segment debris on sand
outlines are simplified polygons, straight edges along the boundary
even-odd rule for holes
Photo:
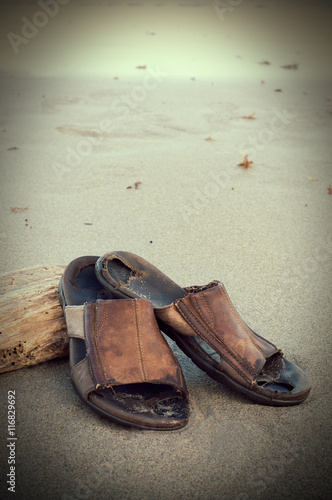
[[[289,64],[281,66],[281,68],[286,69],[293,70],[297,70],[298,68],[298,63],[293,63],[295,64]]]
[[[11,211],[15,213],[25,212],[25,211],[29,210],[29,206],[25,207],[20,207],[14,206],[16,207],[11,207]]]
[[[246,154],[241,162],[238,163],[238,166],[242,166],[240,167],[247,169],[253,165],[253,161],[251,161],[248,159],[248,155]]]
[[[139,187],[142,183],[141,181],[137,181],[134,183],[134,187],[136,189],[140,188]],[[129,185],[126,189],[132,189],[133,187],[133,186]]]

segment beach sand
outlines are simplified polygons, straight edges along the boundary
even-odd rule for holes
[[[15,389],[17,419],[16,492],[19,499],[236,499],[329,499],[331,494],[331,326],[332,196],[327,188],[332,185],[332,121],[331,8],[327,2],[245,1],[121,2],[64,1],[53,4],[55,14],[45,14],[39,3],[10,2],[1,19],[1,188],[0,266],[2,273],[36,265],[65,265],[80,255],[99,255],[112,250],[129,250],[149,260],[182,286],[207,283],[215,278],[223,282],[242,317],[255,331],[281,347],[287,358],[304,368],[313,385],[308,401],[294,408],[259,407],[210,379],[171,343],[182,366],[190,394],[190,424],[177,432],[147,432],[121,428],[97,416],[82,404],[72,389],[67,359],[59,360],[1,375],[2,498],[11,498],[5,474],[9,473],[7,442],[7,393]],[[253,163],[247,170],[238,165],[246,154]],[[297,70],[280,67],[297,65]]]

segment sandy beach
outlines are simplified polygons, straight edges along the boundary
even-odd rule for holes
[[[331,497],[331,379],[332,259],[332,141],[331,7],[328,2],[249,0],[155,2],[85,1],[22,2],[6,2],[1,19],[1,60],[0,267],[2,273],[38,265],[64,265],[82,255],[100,255],[112,250],[127,250],[146,258],[182,286],[222,281],[240,314],[255,331],[281,348],[288,359],[301,366],[312,382],[311,394],[303,404],[287,409],[256,405],[206,376],[170,341],[185,374],[190,396],[190,421],[181,431],[147,432],[123,428],[102,419],[81,403],[72,388],[67,359],[56,360],[1,375],[1,499],[14,497],[8,489],[7,414],[7,391],[16,391],[17,432],[15,493],[18,499],[127,499],[324,500]],[[238,166],[247,154],[249,168]]]

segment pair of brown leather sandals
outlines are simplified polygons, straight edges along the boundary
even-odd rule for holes
[[[285,358],[277,347],[252,331],[237,313],[223,285],[216,280],[207,285],[182,288],[146,260],[129,252],[110,252],[101,257],[89,256],[76,259],[68,265],[59,283],[60,301],[64,309],[69,339],[71,378],[76,391],[83,401],[95,411],[117,423],[150,430],[172,430],[181,428],[189,421],[188,392],[180,365],[161,332],[170,337],[193,362],[215,380],[224,384],[257,403],[274,406],[287,406],[302,403],[310,393],[310,385],[303,371]]]

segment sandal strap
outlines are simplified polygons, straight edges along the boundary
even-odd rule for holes
[[[143,299],[113,299],[111,300],[98,300],[94,303],[87,303],[82,306],[67,306],[65,311],[66,317],[68,336],[84,339],[87,351],[87,358],[73,367],[72,372],[76,383],[82,386],[82,393],[87,394],[93,390],[134,383],[149,383],[170,385],[183,394],[188,394],[180,366],[161,333],[158,327],[150,301]]]
[[[220,356],[220,369],[238,378],[242,379],[252,385],[261,371],[267,359],[273,355],[281,352],[277,347],[253,332],[244,322],[235,309],[222,283],[214,281],[202,287],[196,286],[187,288],[188,295],[167,307],[155,309],[156,316],[180,333],[191,336],[198,336],[212,347]]]

